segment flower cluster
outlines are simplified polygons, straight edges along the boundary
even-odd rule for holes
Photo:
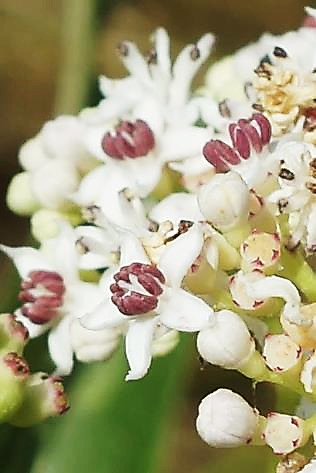
[[[316,79],[315,71],[316,10],[307,7],[307,20],[298,31],[279,36],[266,35],[256,43],[213,65],[207,73],[204,87],[193,93],[190,82],[209,55],[215,39],[209,33],[181,51],[174,62],[170,60],[168,34],[161,28],[155,32],[151,51],[145,58],[134,44],[126,41],[120,44],[117,52],[128,72],[127,78],[114,80],[101,76],[100,89],[104,97],[97,106],[83,110],[78,116],[62,116],[45,124],[36,137],[24,144],[18,156],[24,171],[13,178],[8,191],[8,206],[17,213],[30,216],[32,233],[40,244],[39,248],[0,246],[13,261],[21,277],[20,306],[13,315],[35,337],[48,330],[48,347],[58,375],[70,374],[75,359],[88,362],[108,359],[123,338],[129,369],[125,379],[135,380],[146,376],[154,356],[168,353],[176,346],[179,332],[197,332],[197,352],[208,363],[239,371],[256,382],[266,381],[282,385],[314,401],[316,394],[316,278],[312,265],[316,244]],[[237,394],[220,388],[202,400],[197,421],[198,433],[210,446],[269,445],[276,454],[285,456],[278,468],[285,472],[289,463],[293,471],[312,471],[314,465],[294,451],[316,435],[316,415],[304,419],[298,415],[273,412],[264,417]]]

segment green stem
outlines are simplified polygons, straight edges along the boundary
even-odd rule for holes
[[[57,87],[54,110],[56,115],[63,113],[77,113],[83,105],[87,101],[89,88],[91,81],[91,70],[95,55],[93,54],[95,31],[95,23],[97,0],[62,0],[62,33],[61,56],[60,72]]]
[[[316,275],[305,259],[300,250],[290,251],[283,249],[281,257],[281,264],[283,268],[278,274],[283,277],[290,279],[304,294],[309,302],[316,302]]]

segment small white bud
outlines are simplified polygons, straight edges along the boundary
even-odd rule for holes
[[[70,326],[71,343],[77,359],[82,362],[89,362],[102,361],[108,359],[113,353],[117,347],[119,342],[121,331],[117,328],[108,328],[96,331],[86,329],[80,324],[79,320],[75,319]]]
[[[164,356],[172,351],[177,345],[179,341],[179,332],[175,330],[170,330],[158,338],[153,340],[152,350],[152,354],[155,358],[156,357]]]
[[[35,196],[42,206],[51,209],[57,209],[63,207],[69,199],[72,193],[76,190],[80,180],[80,177],[75,167],[72,163],[62,159],[56,159],[52,160],[48,160],[36,170],[32,172],[30,177],[31,181],[31,189]]]
[[[272,370],[276,372],[283,372],[288,370],[296,366],[300,359],[302,354],[302,350],[288,335],[284,334],[279,334],[277,335],[268,335],[265,340],[265,343],[263,351],[263,356],[268,367]]]
[[[304,365],[303,369],[301,373],[301,381],[303,384],[306,392],[312,393],[314,391],[316,383],[316,355],[314,352],[311,357],[304,363]]]
[[[246,221],[248,217],[249,201],[249,190],[246,184],[241,177],[236,173],[231,171],[225,174],[217,174],[211,178],[208,184],[201,187],[198,197],[198,201],[200,209],[205,218],[215,227],[222,231],[227,231]]]
[[[12,179],[9,185],[6,198],[8,207],[14,212],[19,215],[28,216],[33,214],[39,207],[39,203],[36,199],[32,192],[30,180],[30,176],[28,172],[22,172],[15,175]]]
[[[246,325],[240,317],[232,311],[227,310],[223,310],[218,312],[214,313],[215,319],[215,323],[210,327],[199,332],[197,339],[197,347],[201,357],[210,363],[226,368],[234,369],[243,365],[249,358],[255,349],[255,344],[250,334]]]
[[[256,270],[264,271],[265,273],[274,268],[280,257],[281,252],[280,249],[280,239],[278,235],[255,231],[241,244],[242,269],[246,272]]]
[[[302,325],[298,325],[289,321],[282,313],[280,320],[283,328],[286,333],[299,345],[303,347],[305,351],[308,350],[313,350],[316,346],[316,302],[311,304],[301,305],[299,309],[301,318],[304,319],[304,323]]]
[[[293,416],[272,412],[267,415],[267,423],[263,434],[265,441],[273,450],[277,454],[286,454],[291,452],[302,445],[306,439],[304,435],[304,421],[300,418],[296,416]]]
[[[198,433],[205,442],[214,447],[237,447],[249,443],[255,434],[259,416],[257,412],[239,395],[227,389],[219,389],[204,398],[199,405],[199,413],[196,423]]]

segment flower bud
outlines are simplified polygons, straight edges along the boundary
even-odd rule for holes
[[[299,310],[301,316],[306,322],[306,324],[298,325],[289,321],[284,314],[281,314],[280,322],[285,332],[299,345],[303,347],[305,351],[308,350],[313,350],[316,346],[316,302],[311,304],[301,305]]]
[[[293,416],[272,412],[267,415],[267,423],[263,435],[266,443],[273,449],[274,453],[283,455],[291,452],[305,443],[306,437],[304,434],[304,421],[300,418],[296,416]]]
[[[197,347],[201,357],[210,363],[226,368],[235,369],[243,365],[249,358],[255,349],[255,344],[250,334],[246,325],[240,317],[233,312],[228,310],[223,310],[218,312],[214,313],[215,319],[215,323],[210,327],[199,332],[197,339]]]
[[[247,185],[237,173],[233,172],[229,172],[225,174],[217,174],[211,178],[208,184],[201,187],[198,198],[200,209],[205,218],[215,227],[222,231],[227,231],[246,221],[248,217],[249,199],[249,191]]]
[[[276,372],[283,372],[295,367],[299,363],[302,354],[302,350],[288,335],[282,334],[276,335],[268,335],[265,340],[265,343],[263,351],[263,356],[265,360],[268,367],[272,370]]]
[[[44,373],[37,373],[30,376],[25,386],[25,396],[23,401],[19,408],[10,419],[9,422],[14,425],[21,427],[27,427],[40,422],[48,418],[60,415],[66,412],[69,408],[68,401],[60,378],[55,376],[49,376]]]
[[[310,393],[315,392],[316,382],[316,356],[315,351],[310,357],[304,364],[304,366],[301,373],[301,381],[304,385],[305,391]]]
[[[72,346],[77,359],[82,362],[90,362],[106,360],[113,354],[119,343],[121,331],[116,328],[107,328],[102,330],[94,331],[86,329],[81,325],[77,319],[75,319],[70,326],[70,334]]]
[[[227,389],[219,389],[204,398],[199,405],[199,412],[196,423],[197,430],[202,439],[211,446],[225,448],[236,447],[250,443],[255,435],[259,417],[258,413],[239,395]]]
[[[26,216],[32,215],[39,207],[40,205],[33,194],[31,187],[30,176],[28,172],[22,172],[15,175],[12,179],[8,187],[7,194],[6,198],[8,207],[15,213],[19,215]]]
[[[10,352],[0,357],[0,387],[1,385],[0,394],[0,422],[3,422],[12,416],[22,403],[24,396],[25,384],[29,374],[29,368],[25,360],[16,353]]]
[[[242,258],[242,268],[244,272],[249,272],[255,270],[260,270],[267,274],[272,272],[276,269],[276,265],[280,258],[281,253],[280,248],[280,239],[278,235],[254,231],[242,244],[240,249]]]
[[[0,352],[15,352],[21,355],[26,344],[28,340],[29,336],[27,328],[19,321],[17,321],[15,316],[6,312],[5,314],[0,314]]]

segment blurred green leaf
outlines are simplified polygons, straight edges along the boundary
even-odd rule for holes
[[[170,355],[161,359],[155,359],[149,374],[142,380],[127,383],[123,381],[127,366],[123,356],[120,352],[109,362],[81,368],[71,390],[71,400],[72,408],[63,419],[55,419],[48,428],[44,426],[42,447],[30,473],[129,473],[143,473],[159,472],[168,440],[168,428],[174,420],[177,409],[182,399],[185,376],[188,371],[188,360],[191,353],[189,337],[183,337],[177,349]]]
[[[279,458],[272,454],[272,450],[267,447],[251,447],[242,447],[231,449],[213,449],[212,461],[207,468],[200,471],[198,473],[254,473],[275,473],[275,467],[279,460]]]

